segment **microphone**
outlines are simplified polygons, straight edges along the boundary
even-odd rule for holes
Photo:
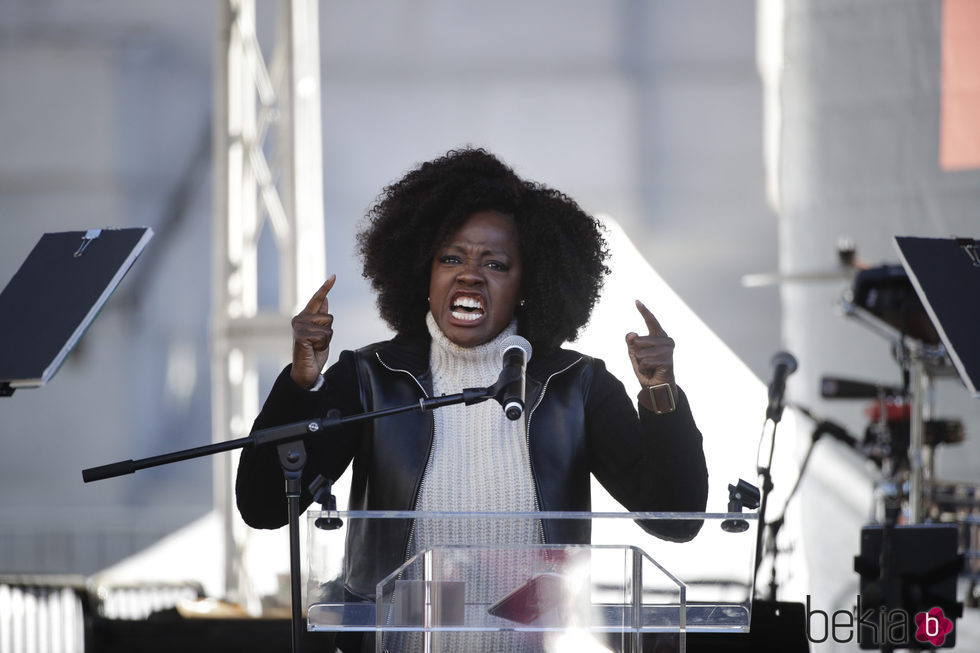
[[[519,419],[524,411],[525,389],[525,373],[526,363],[531,359],[532,349],[530,344],[524,337],[513,335],[504,339],[500,348],[503,361],[503,367],[495,387],[495,397],[501,404],[508,419],[513,420]]]
[[[897,397],[903,394],[901,388],[854,380],[828,376],[822,376],[821,381],[821,396],[826,399],[877,398],[882,395],[886,397]]]
[[[796,371],[798,365],[794,356],[788,352],[780,351],[773,356],[770,363],[772,378],[768,390],[768,402],[766,417],[776,423],[780,422],[784,406],[784,396],[786,380],[789,375]]]

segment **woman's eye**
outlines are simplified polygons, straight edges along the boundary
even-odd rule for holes
[[[510,268],[507,265],[499,261],[489,261],[487,264],[489,268],[499,271],[506,271]]]
[[[452,264],[459,263],[460,261],[459,257],[454,255],[444,255],[439,257],[438,261],[443,264]]]

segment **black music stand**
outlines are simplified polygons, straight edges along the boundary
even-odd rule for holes
[[[152,228],[142,227],[121,229],[98,229],[44,234],[0,295],[0,396],[10,396],[17,388],[42,386],[52,378],[114,291],[153,235]]]
[[[966,238],[937,238],[895,237],[895,244],[904,267],[914,288],[936,329],[961,378],[974,398],[980,398],[980,340],[977,336],[980,328],[980,241]]]

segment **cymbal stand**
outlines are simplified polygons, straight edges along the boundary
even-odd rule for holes
[[[920,523],[923,518],[923,497],[925,482],[925,421],[932,408],[932,381],[934,376],[951,368],[945,347],[941,344],[930,344],[908,336],[860,306],[846,300],[841,303],[840,308],[845,315],[855,318],[892,343],[892,356],[901,367],[910,406],[910,438],[908,450],[909,470],[909,523]],[[881,415],[885,413],[883,405]]]
[[[924,518],[923,502],[927,468],[931,479],[933,458],[925,440],[925,425],[933,410],[934,397],[933,376],[946,366],[947,357],[945,347],[941,345],[930,345],[914,340],[907,339],[895,348],[895,356],[908,374],[908,394],[910,405],[910,436],[908,452],[909,468],[909,523],[921,523]]]

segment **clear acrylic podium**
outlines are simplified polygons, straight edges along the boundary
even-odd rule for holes
[[[750,621],[757,515],[736,513],[591,513],[578,512],[490,513],[445,513],[358,511],[308,512],[308,576],[305,604],[309,631],[357,631],[373,633],[376,651],[540,650],[641,651],[640,639],[656,637],[658,649],[685,651],[687,632],[748,633]],[[372,596],[356,596],[344,588],[345,541],[352,524],[375,519],[401,520],[413,540],[420,524],[436,525],[440,533],[467,533],[476,544],[450,544],[423,548],[378,578]],[[590,522],[592,534],[591,544],[515,544],[493,543],[493,534],[528,526],[543,534],[542,520],[577,520]],[[646,533],[634,520],[673,521],[703,519],[701,532],[690,542],[674,543]],[[339,518],[344,526],[329,531],[315,526]],[[472,534],[490,533],[484,540]],[[357,555],[372,555],[369,547]]]

